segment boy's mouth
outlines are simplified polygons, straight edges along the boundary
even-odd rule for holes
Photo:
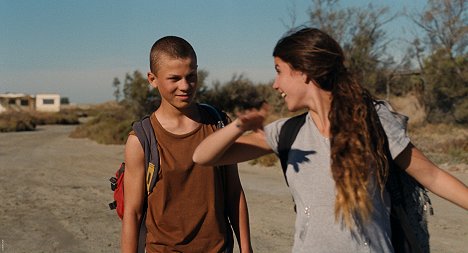
[[[285,98],[287,95],[286,93],[282,92],[281,91],[281,95],[280,93],[281,97]]]
[[[190,94],[179,94],[175,96],[182,97],[189,97],[192,95]]]
[[[180,95],[176,95],[177,98],[182,101],[187,101],[191,100],[191,94],[182,94]]]

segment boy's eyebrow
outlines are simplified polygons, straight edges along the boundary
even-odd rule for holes
[[[168,74],[168,78],[180,78],[183,76],[179,74],[174,74],[170,73]],[[189,75],[197,74],[197,69],[195,68],[196,69],[192,69],[192,71],[187,74]]]
[[[180,78],[181,76],[182,75],[174,74],[169,74],[168,77],[168,79],[173,78]]]

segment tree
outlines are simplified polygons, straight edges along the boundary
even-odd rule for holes
[[[424,96],[430,122],[446,122],[455,121],[459,123],[468,123],[468,103],[466,98],[468,94],[468,62],[467,57],[468,33],[467,22],[468,24],[467,3],[465,0],[429,0],[427,6],[420,12],[408,14],[408,16],[420,30],[420,35],[415,35],[412,45],[412,52],[425,81]]]
[[[383,7],[375,8],[371,3],[365,9],[352,7],[344,8],[339,8],[339,0],[313,0],[313,7],[309,11],[310,25],[317,27],[329,34],[342,45],[347,61],[347,66],[361,84],[372,92],[377,93],[383,93],[387,90],[386,86],[390,79],[388,70],[394,63],[393,58],[386,53],[386,47],[391,41],[387,37],[383,26],[397,17],[397,14],[390,14],[388,7]]]
[[[66,105],[70,104],[69,98],[67,97],[61,97],[60,100],[60,104],[64,105],[65,103]]]
[[[206,89],[202,96],[199,96],[199,101],[202,102],[211,104],[217,107],[221,108],[225,111],[230,113],[251,108],[259,108],[265,99],[255,86],[252,81],[242,75],[238,75],[234,74],[230,80],[222,84],[218,81],[214,82],[211,89]]]
[[[120,81],[116,76],[113,81],[114,92],[113,94],[115,98],[116,102],[119,102],[120,98]]]
[[[263,99],[270,105],[270,109],[271,111],[279,116],[284,117],[282,116],[287,116],[288,112],[287,108],[286,108],[284,99],[276,90],[272,88],[272,82],[268,82],[270,83],[260,83],[255,85],[255,87],[258,93],[262,95]]]
[[[198,84],[197,90],[197,94],[195,98],[195,101],[200,102],[206,102],[209,91],[209,89],[206,83],[206,80],[209,74],[209,72],[205,70],[201,69],[197,71],[198,79],[197,85]]]
[[[148,114],[153,107],[153,102],[157,100],[158,94],[156,90],[150,88],[150,86],[145,76],[144,76],[138,71],[134,71],[132,75],[127,73],[125,77],[123,90],[124,94],[124,99],[123,104],[138,118]]]

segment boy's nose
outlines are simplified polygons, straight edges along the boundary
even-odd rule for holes
[[[190,89],[190,88],[192,85],[189,80],[188,80],[185,78],[184,78],[180,80],[179,89],[182,90],[186,90]]]

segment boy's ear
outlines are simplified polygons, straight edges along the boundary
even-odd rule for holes
[[[147,79],[151,86],[155,88],[157,88],[158,87],[157,82],[157,78],[152,72],[148,72],[147,75]]]

